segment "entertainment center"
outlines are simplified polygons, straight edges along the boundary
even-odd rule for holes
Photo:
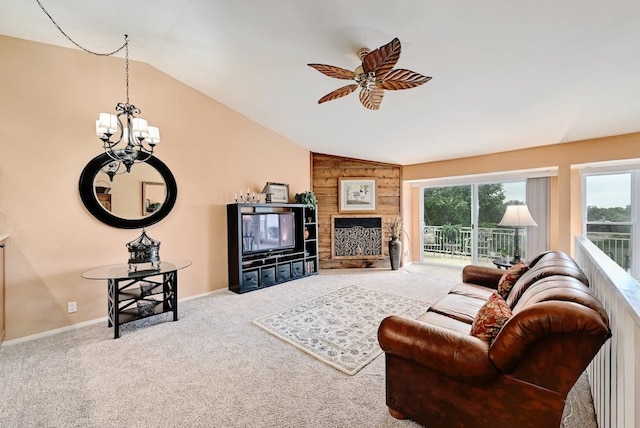
[[[236,203],[227,205],[229,284],[229,289],[237,293],[243,293],[263,288],[318,273],[317,211],[302,204],[286,204],[270,203],[266,204]]]

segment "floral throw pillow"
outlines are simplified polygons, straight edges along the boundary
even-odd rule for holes
[[[507,304],[501,296],[494,292],[480,309],[475,318],[472,325],[470,334],[483,340],[491,344],[503,326],[512,315],[511,310]]]
[[[530,269],[526,264],[521,262],[514,265],[505,272],[500,279],[498,285],[498,292],[503,299],[506,299],[517,280],[526,272]]]

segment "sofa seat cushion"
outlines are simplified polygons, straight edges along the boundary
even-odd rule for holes
[[[511,318],[512,314],[511,310],[505,301],[498,293],[494,293],[480,309],[471,327],[470,334],[483,340],[491,344],[506,322]]]
[[[495,292],[495,290],[484,286],[470,283],[460,283],[453,287],[450,291],[450,293],[455,294],[476,298],[485,301]]]
[[[475,318],[478,311],[484,304],[487,300],[456,294],[448,294],[430,307],[429,311],[438,313],[456,319],[465,323],[471,324]]]
[[[443,328],[457,332],[466,335],[470,333],[471,325],[468,323],[463,322],[445,315],[440,314],[435,312],[427,312],[417,319],[417,320],[431,325]]]

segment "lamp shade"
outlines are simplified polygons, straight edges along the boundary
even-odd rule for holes
[[[530,226],[537,226],[537,223],[533,219],[526,205],[508,205],[502,219],[498,225],[501,226],[521,227]]]
[[[262,194],[274,194],[275,192],[274,188],[270,184],[266,184],[262,191]]]

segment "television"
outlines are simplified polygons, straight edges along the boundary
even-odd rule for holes
[[[242,213],[242,251],[243,255],[257,253],[278,251],[290,249],[295,247],[295,212],[273,212],[267,213],[253,212],[253,213]]]

